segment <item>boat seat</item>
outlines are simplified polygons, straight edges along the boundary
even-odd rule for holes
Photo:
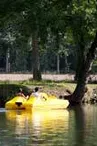
[[[22,102],[15,102],[15,103],[19,108],[22,104]]]

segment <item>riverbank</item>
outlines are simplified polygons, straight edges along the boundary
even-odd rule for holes
[[[20,87],[24,89],[23,90],[26,94],[30,94],[37,85],[39,87],[41,92],[46,92],[46,93],[54,95],[58,97],[67,95],[71,93],[75,90],[76,84],[75,82],[74,84],[74,75],[72,74],[62,74],[58,75],[52,74],[43,74],[42,77],[43,80],[39,82],[35,81],[32,80],[33,76],[32,74],[0,74],[0,97],[3,102],[3,104],[8,100],[14,96],[18,91]],[[91,99],[93,96],[94,88],[97,93],[97,84],[93,84],[87,84],[88,90],[83,99],[84,101],[88,103]],[[96,82],[97,81],[93,79],[97,79],[97,76],[93,76],[93,75],[91,77],[92,81]]]

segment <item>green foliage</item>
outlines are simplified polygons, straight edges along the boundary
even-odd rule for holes
[[[73,30],[74,36],[75,36],[77,41],[79,42],[80,40],[81,34],[81,32],[86,42],[85,44],[89,45],[90,40],[94,37],[96,29],[97,21],[96,19],[97,15],[96,7],[97,3],[95,0],[91,0],[87,1],[88,0],[80,1],[74,0],[70,6],[68,8],[69,15],[68,15],[70,19],[70,23]]]
[[[87,52],[89,47],[90,47],[97,29],[97,12],[96,10],[97,4],[96,0],[84,0],[80,1],[76,0],[48,0],[14,0],[4,0],[0,2],[0,32],[1,36],[0,41],[0,56],[6,54],[6,50],[10,47],[10,55],[11,71],[23,71],[32,70],[32,63],[33,58],[32,53],[32,35],[37,32],[37,36],[39,52],[41,62],[42,70],[56,70],[56,57],[58,53],[61,59],[62,55],[66,58],[71,55],[75,57],[78,55],[78,58],[82,59],[82,53],[86,57]],[[10,33],[11,39],[7,37]],[[70,63],[68,61],[67,65]],[[78,64],[79,67],[79,61]],[[71,61],[72,63],[72,58]]]
[[[91,72],[92,73],[94,74],[97,73],[97,59],[95,59],[93,63],[93,64]]]
[[[10,99],[14,97],[16,94],[17,93],[19,92],[19,88],[22,88],[25,95],[29,95],[30,92],[31,94],[31,90],[27,87],[23,85],[17,84],[0,84],[0,98],[3,99],[4,103],[5,102]]]

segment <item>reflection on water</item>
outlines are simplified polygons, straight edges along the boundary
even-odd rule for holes
[[[64,140],[62,134],[67,133],[68,129],[68,125],[69,113],[67,110],[51,110],[47,111],[36,111],[32,112],[20,111],[7,111],[6,114],[6,119],[8,123],[8,125],[11,131],[15,133],[12,133],[15,135],[14,140],[15,143],[15,141],[18,142],[23,142],[22,144],[18,143],[21,145],[27,145],[27,146],[32,144],[45,146],[46,145],[52,145],[52,144],[56,145],[57,141],[59,141],[59,139],[64,142]]]
[[[7,146],[97,146],[97,137],[96,139],[97,131],[97,108],[96,106],[86,105],[88,106],[76,107],[71,109],[65,110],[60,110],[40,111],[29,112],[27,111],[6,111],[3,109],[0,110],[0,145]]]
[[[58,111],[54,110],[51,110],[47,111],[36,111],[32,112],[26,111],[8,111],[6,112],[6,116],[7,120],[9,120],[13,126],[13,122],[16,126],[15,127],[15,133],[18,134],[23,134],[21,133],[25,132],[25,128],[31,131],[32,129],[34,133],[34,134],[38,132],[40,132],[47,129],[47,127],[49,131],[50,128],[53,128],[57,130],[58,128],[60,129],[61,127],[59,126],[63,125],[64,125],[65,130],[66,129],[68,129],[68,124],[69,112],[67,110],[61,111],[63,110]],[[57,126],[55,125],[58,124]],[[26,132],[28,132],[27,130]],[[61,125],[60,124],[61,122]]]
[[[93,105],[85,105],[87,106],[76,107],[70,111],[70,113],[69,122],[70,120],[69,129],[72,131],[70,131],[72,135],[71,136],[69,135],[70,140],[69,143],[70,141],[70,146],[97,146],[97,141],[96,137],[97,133],[97,128],[96,124],[97,118],[97,106]],[[71,123],[70,119],[72,119],[72,121]],[[69,146],[69,144],[67,145]]]

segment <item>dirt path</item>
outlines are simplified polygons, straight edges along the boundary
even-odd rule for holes
[[[20,81],[27,80],[33,78],[33,75],[31,74],[0,74],[0,81]],[[74,79],[74,75],[62,74],[61,75],[59,74],[60,75],[56,74],[58,75],[52,74],[42,74],[42,79],[47,80],[53,80],[57,81],[66,80],[73,80]]]
[[[0,81],[20,81],[27,80],[33,78],[33,75],[31,74],[0,74]],[[60,81],[65,80],[67,80],[70,81],[68,80],[73,81],[74,79],[74,75],[72,74],[42,74],[42,79],[47,80]],[[91,75],[90,78],[92,81],[97,81],[97,75]]]

